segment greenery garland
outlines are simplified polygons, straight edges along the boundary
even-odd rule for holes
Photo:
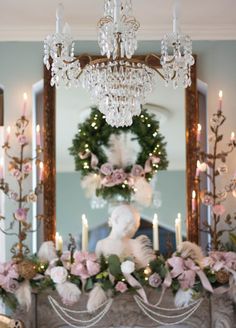
[[[88,156],[81,156],[81,154],[93,154],[97,157],[99,167],[108,162],[107,157],[104,152],[103,147],[109,147],[109,139],[112,133],[118,135],[122,133],[132,132],[136,137],[141,149],[134,164],[140,165],[144,167],[146,162],[151,156],[158,157],[160,160],[159,164],[151,163],[151,171],[145,174],[145,180],[150,181],[153,175],[159,170],[166,170],[168,163],[166,149],[166,143],[163,137],[159,131],[159,122],[155,117],[155,115],[147,112],[147,110],[143,109],[139,117],[134,117],[132,126],[128,127],[120,127],[118,128],[112,127],[105,122],[104,116],[97,108],[93,107],[89,118],[83,123],[78,125],[78,131],[73,140],[73,145],[69,149],[71,155],[74,156],[76,170],[81,172],[83,178],[90,173],[98,173],[98,167],[94,168],[90,163]],[[129,201],[134,189],[127,184],[120,184],[110,187],[103,186],[96,190],[96,194],[106,199],[111,198],[115,195],[120,195]],[[132,166],[122,168],[126,174],[130,173]]]

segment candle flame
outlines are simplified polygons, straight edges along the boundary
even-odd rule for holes
[[[43,169],[44,167],[44,163],[41,161],[39,164],[40,169]]]
[[[157,213],[155,213],[153,219],[153,224],[158,224],[158,217]]]
[[[194,189],[192,192],[192,198],[195,199],[196,197],[196,191]]]
[[[39,133],[40,131],[40,127],[39,123],[36,127],[36,132]]]
[[[201,132],[202,128],[201,124],[198,123],[197,128],[198,132]]]
[[[221,89],[219,92],[219,97],[222,101],[223,95],[223,91]]]
[[[82,214],[82,224],[84,224],[84,225],[88,226],[88,221],[85,214]]]
[[[178,219],[181,220],[181,213],[178,213],[177,216]]]
[[[231,132],[231,139],[234,139],[235,137],[235,132]]]
[[[26,101],[28,100],[28,96],[26,92],[24,92],[23,95],[23,100]]]
[[[7,128],[7,133],[10,134],[11,132],[11,127],[9,125]]]

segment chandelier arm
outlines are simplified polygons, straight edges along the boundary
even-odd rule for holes
[[[159,71],[159,69],[153,66],[150,66],[150,68],[152,68],[155,72],[159,74],[160,77],[164,80],[165,80],[165,78],[163,74]]]

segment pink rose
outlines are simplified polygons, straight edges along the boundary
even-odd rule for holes
[[[93,276],[99,273],[100,269],[100,267],[99,263],[88,260],[86,263],[88,272],[90,276]]]
[[[17,266],[11,261],[8,262],[0,264],[0,286],[4,289],[9,292],[14,292],[18,287],[18,283],[16,279],[20,278],[19,277],[19,275],[17,271]]]
[[[16,219],[16,220],[21,221],[25,221],[27,218],[28,209],[26,208],[20,208],[16,210],[14,214],[14,215]]]
[[[100,171],[103,175],[107,176],[110,176],[112,174],[113,170],[113,168],[111,164],[110,163],[106,163],[102,165],[100,169]]]
[[[149,285],[155,288],[159,287],[161,285],[162,281],[162,280],[159,274],[157,273],[153,273],[149,278]]]
[[[71,267],[71,274],[78,276],[79,276],[83,279],[85,279],[89,278],[90,275],[89,274],[85,266],[81,263],[73,263]]]
[[[56,283],[61,284],[65,282],[67,278],[68,272],[67,274],[67,270],[64,267],[60,266],[56,267],[54,267],[50,270],[50,274],[51,278],[55,284]]]
[[[24,145],[27,144],[27,139],[25,135],[19,135],[18,137],[18,141],[20,145]]]
[[[124,169],[116,169],[115,171],[114,169],[112,176],[113,176],[113,180],[116,186],[117,185],[122,184],[125,180],[127,176],[127,174],[122,170]]]
[[[131,171],[131,175],[132,175],[136,177],[144,176],[145,174],[143,167],[140,165],[135,164],[135,166],[134,164]]]
[[[214,205],[213,208],[213,213],[218,216],[220,216],[224,214],[225,212],[225,207],[221,204],[216,204],[218,205]]]
[[[126,284],[127,283],[125,283],[121,281],[120,281],[116,284],[115,289],[116,291],[122,293],[126,292],[126,291],[128,288]]]
[[[209,206],[213,204],[213,197],[212,196],[208,194],[204,194],[202,201],[206,206]]]
[[[13,169],[12,171],[11,169],[11,174],[18,180],[22,179],[23,176],[21,171],[18,169]]]
[[[25,174],[27,174],[31,173],[32,169],[32,166],[30,162],[26,162],[28,163],[23,164],[23,169],[22,169]]]
[[[106,176],[102,179],[101,184],[106,187],[113,187],[115,184],[115,182],[113,178],[113,175],[110,175]]]

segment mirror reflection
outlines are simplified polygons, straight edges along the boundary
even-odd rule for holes
[[[90,234],[88,249],[94,251],[97,240],[107,236],[109,232],[108,220],[113,204],[94,197],[87,199],[85,190],[81,187],[81,173],[76,170],[74,158],[70,153],[69,149],[72,145],[72,141],[78,131],[78,124],[83,123],[90,115],[93,104],[89,95],[81,86],[76,89],[65,89],[61,88],[56,90],[56,217],[57,230],[66,242],[70,233],[81,246],[82,219],[83,215],[87,217]],[[185,223],[186,213],[186,178],[185,121],[185,90],[179,89],[166,88],[162,81],[158,81],[155,89],[144,107],[149,113],[154,114],[160,125],[160,132],[164,137],[166,143],[167,159],[169,163],[167,170],[159,170],[152,180],[151,185],[153,189],[152,201],[149,207],[135,205],[138,209],[142,219],[140,228],[137,234],[147,234],[152,240],[153,218],[158,216],[160,249],[165,250],[168,243],[175,247],[175,221],[177,214],[181,214],[181,227],[183,238],[186,234],[186,227]],[[137,146],[133,141],[133,149],[129,150],[130,154],[135,153]],[[123,144],[124,149],[127,149],[127,136]]]

